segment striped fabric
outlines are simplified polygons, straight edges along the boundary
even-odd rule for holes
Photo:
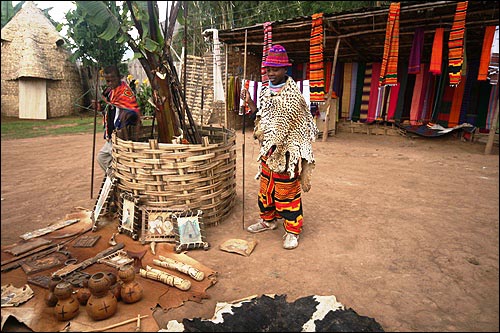
[[[376,113],[378,101],[378,85],[381,67],[381,63],[377,62],[372,64],[372,73],[370,82],[370,90],[368,107],[367,118],[367,122],[371,122],[375,121],[376,117]]]
[[[265,22],[263,25],[264,30],[264,34],[263,53],[261,65],[261,79],[263,86],[268,86],[269,82],[269,78],[268,78],[266,69],[264,65],[265,60],[266,61],[269,51],[272,46],[272,23],[270,22]]]
[[[384,47],[384,51],[379,82],[379,86],[386,85],[393,85],[397,84],[397,71],[399,47],[399,26],[400,2],[393,2],[390,6],[386,29],[386,33]]]
[[[432,52],[431,56],[429,72],[435,75],[441,75],[442,71],[443,46],[444,36],[444,28],[436,28],[432,48]]]
[[[352,121],[356,121],[360,120],[360,114],[362,102],[364,82],[365,73],[366,69],[366,64],[364,63],[358,63],[357,70],[356,78],[355,97],[355,101],[351,118]]]
[[[312,14],[312,19],[310,43],[310,98],[311,102],[324,102],[324,95],[325,91],[324,86],[324,74],[323,51],[323,13]]]
[[[496,26],[495,31],[494,37],[492,45],[491,50],[490,62],[488,72],[488,79],[490,80],[490,84],[495,85],[496,85],[498,81],[499,67],[499,26]]]
[[[372,63],[367,63],[366,66],[363,83],[362,90],[362,96],[361,100],[359,120],[362,122],[366,122],[367,118],[369,101],[370,99],[371,84],[372,72]]]
[[[488,76],[488,71],[490,60],[492,48],[493,40],[495,32],[495,26],[487,26],[485,30],[482,47],[482,51],[481,53],[479,70],[477,80],[482,81],[486,81]]]
[[[420,72],[420,68],[423,49],[424,39],[424,28],[419,27],[415,29],[415,31],[412,46],[410,53],[410,56],[408,68],[408,74],[417,74]]]
[[[464,44],[465,24],[468,1],[458,2],[457,5],[454,20],[450,33],[448,45],[449,49],[448,66],[450,82],[449,81],[450,86],[455,87],[460,83],[463,61],[464,63],[464,49],[463,51]]]

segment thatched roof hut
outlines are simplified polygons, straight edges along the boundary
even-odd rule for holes
[[[52,24],[32,1],[28,1],[23,7],[5,26],[1,31],[2,54],[1,61],[1,113],[5,116],[18,117],[24,119],[44,119],[69,115],[75,111],[75,104],[83,92],[79,71],[76,65],[68,60],[69,52],[62,47],[64,41]]]

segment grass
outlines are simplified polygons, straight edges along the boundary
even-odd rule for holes
[[[13,117],[6,117],[2,116],[1,121],[1,139],[6,140],[28,138],[32,138],[50,135],[72,134],[83,133],[92,133],[94,128],[94,119],[93,115],[84,114],[79,116],[71,116],[61,117],[44,120],[36,120],[20,119]],[[96,120],[96,131],[102,131],[102,117],[98,116]]]
[[[48,120],[35,120],[19,119],[15,117],[1,117],[1,140],[7,140],[28,138],[32,138],[51,135],[75,134],[82,133],[93,133],[94,127],[94,115],[89,113],[76,116],[70,116],[47,119]],[[98,115],[96,119],[96,132],[99,133],[103,131],[102,116]],[[143,125],[147,125],[151,123],[151,120],[143,120]]]

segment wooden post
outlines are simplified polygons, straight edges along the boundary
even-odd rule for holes
[[[321,141],[326,142],[328,135],[328,127],[330,114],[330,110],[332,102],[333,84],[335,72],[335,69],[337,61],[338,53],[340,42],[340,38],[338,38],[337,41],[334,53],[334,60],[333,60],[331,76],[328,96],[326,104],[327,107],[325,117],[325,126],[323,130],[323,137]],[[335,112],[334,117],[334,130],[336,126],[336,108],[334,108]]]
[[[498,100],[496,104],[496,108],[494,111],[494,115],[490,130],[488,136],[488,140],[486,145],[484,154],[488,154],[487,155],[491,154],[492,148],[494,142],[494,138],[497,128],[498,117],[499,111],[499,104]],[[497,84],[495,88],[495,89],[499,89]]]

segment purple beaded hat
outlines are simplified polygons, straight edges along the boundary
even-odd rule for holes
[[[289,61],[286,50],[283,46],[279,45],[275,45],[270,48],[267,56],[265,61],[263,62],[263,66],[268,67],[285,67],[293,65],[289,62]]]

